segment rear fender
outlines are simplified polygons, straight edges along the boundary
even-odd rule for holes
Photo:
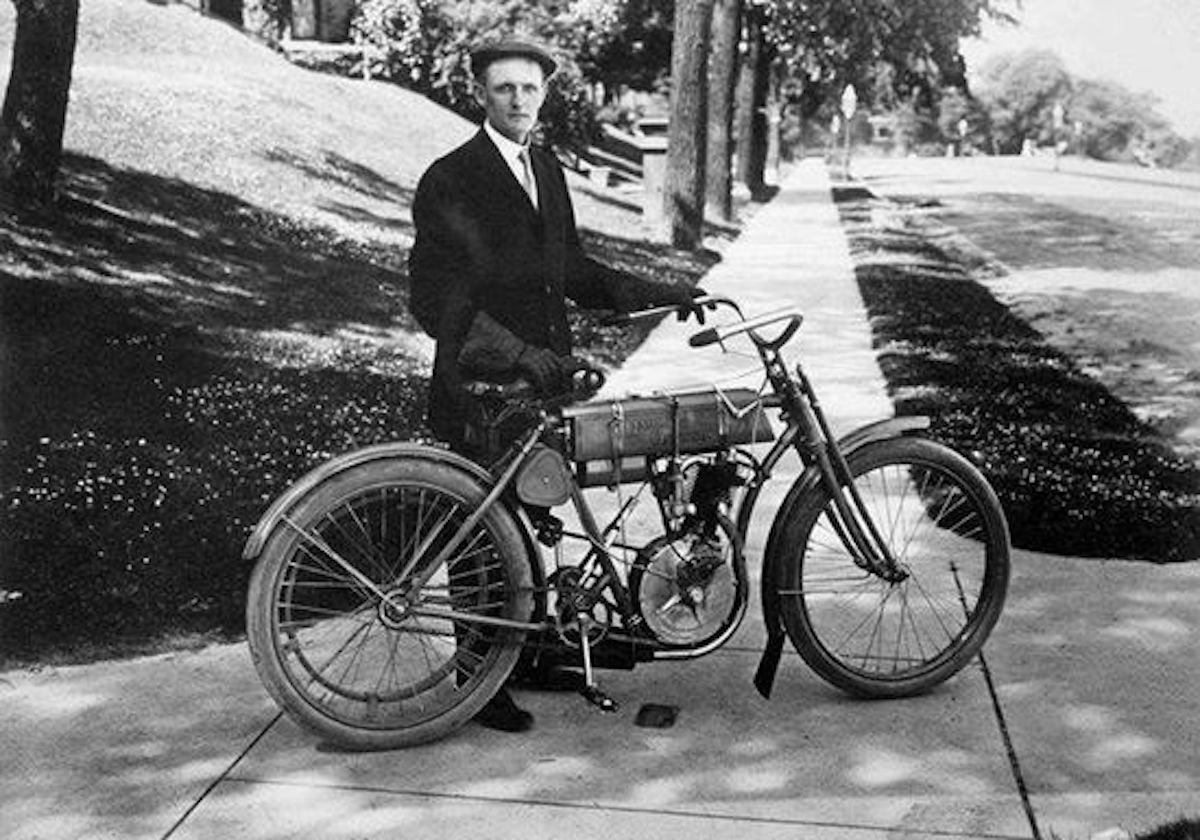
[[[278,496],[256,524],[243,547],[242,558],[246,560],[256,560],[270,535],[279,524],[284,515],[320,484],[347,470],[372,461],[411,458],[442,462],[461,468],[479,480],[485,487],[491,485],[492,479],[488,472],[470,460],[453,452],[424,444],[404,442],[391,442],[365,447],[328,460],[304,475]]]
[[[372,461],[399,459],[422,459],[454,466],[476,478],[485,489],[493,486],[494,478],[485,468],[467,458],[449,450],[426,444],[407,442],[390,442],[366,447],[341,455],[323,463],[304,475],[289,487],[275,500],[253,528],[243,548],[242,559],[249,561],[257,560],[270,536],[280,524],[284,516],[319,485],[344,471]],[[524,517],[520,515],[518,506],[505,495],[500,499],[518,523],[523,539],[537,594],[535,599],[539,616],[544,612],[545,573],[538,546],[533,539]]]

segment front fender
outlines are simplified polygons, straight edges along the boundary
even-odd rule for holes
[[[390,442],[370,446],[341,455],[323,463],[305,474],[278,496],[256,524],[243,547],[242,558],[246,560],[256,560],[270,535],[279,524],[283,516],[318,485],[343,471],[372,461],[402,458],[420,458],[450,464],[470,473],[486,486],[491,486],[492,477],[483,467],[454,452],[425,444],[406,442]]]
[[[792,485],[779,507],[771,525],[764,551],[760,592],[768,639],[754,682],[762,697],[769,697],[775,674],[782,652],[786,632],[784,627],[776,584],[780,567],[784,560],[779,547],[782,531],[802,499],[817,488],[822,478],[817,467],[809,466]],[[890,418],[874,422],[858,428],[839,438],[837,444],[844,457],[848,458],[855,452],[870,443],[898,437],[927,429],[931,425],[930,417],[914,415]]]
[[[880,440],[898,437],[927,429],[931,426],[931,420],[928,416],[914,415],[889,418],[871,423],[853,430],[838,440],[838,448],[846,455],[868,443]]]

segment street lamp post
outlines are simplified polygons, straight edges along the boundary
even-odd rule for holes
[[[851,133],[851,122],[857,107],[858,98],[854,85],[847,85],[842,94],[840,105],[841,113],[844,119],[845,131],[845,148],[843,176],[848,181],[850,177]]]

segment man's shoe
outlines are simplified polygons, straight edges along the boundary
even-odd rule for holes
[[[475,715],[474,720],[484,727],[505,732],[518,733],[527,731],[533,727],[533,715],[517,706],[508,690],[502,687],[496,695]]]

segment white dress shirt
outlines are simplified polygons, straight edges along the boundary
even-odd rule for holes
[[[484,130],[497,148],[518,183],[527,193],[535,209],[538,208],[536,178],[533,171],[531,160],[528,156],[529,150],[528,145],[519,144],[506,137],[492,127],[491,123],[484,121]],[[525,160],[529,162],[528,170],[521,158],[522,151],[526,155]]]

